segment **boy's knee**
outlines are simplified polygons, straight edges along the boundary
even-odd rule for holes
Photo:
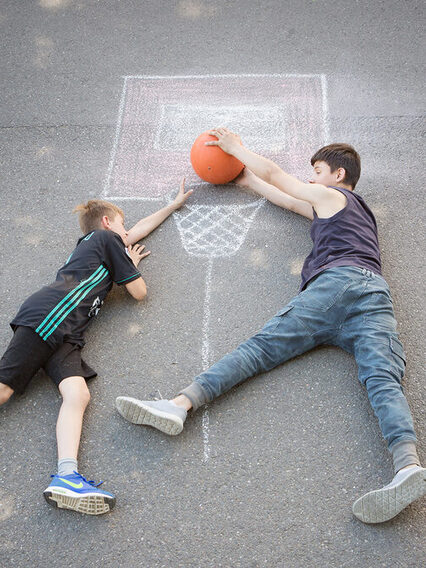
[[[85,388],[80,390],[80,397],[81,403],[85,406],[87,406],[89,404],[91,397],[90,392],[87,387],[86,385]]]
[[[76,389],[72,392],[63,397],[65,402],[73,404],[77,406],[84,407],[84,408],[89,404],[90,400],[90,393],[86,386],[86,389],[82,388]]]
[[[7,385],[3,383],[0,383],[0,405],[1,405],[7,402],[15,391],[12,388]]]
[[[78,380],[74,380],[77,379],[73,377],[65,380],[60,384],[60,391],[64,402],[78,406],[85,407],[89,404],[91,396],[90,392],[84,379]]]

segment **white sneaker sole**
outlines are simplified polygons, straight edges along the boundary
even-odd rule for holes
[[[98,515],[107,513],[115,506],[115,498],[101,495],[97,493],[90,494],[90,493],[79,496],[72,492],[65,489],[53,487],[48,487],[44,492],[44,497],[48,503],[58,508],[77,511],[77,512],[90,515]]]
[[[387,521],[393,518],[412,502],[426,494],[426,469],[423,468],[414,472],[395,486],[372,491],[359,498],[353,505],[352,509],[355,516],[364,523],[379,523]]]
[[[118,397],[116,400],[116,408],[123,418],[135,424],[150,426],[155,428],[169,435],[176,435],[183,431],[183,422],[181,418],[177,416],[154,408],[146,405],[142,401],[129,397]]]

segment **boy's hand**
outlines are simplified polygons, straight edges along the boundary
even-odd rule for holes
[[[137,268],[141,260],[150,254],[150,251],[144,253],[145,246],[136,244],[134,246],[130,245],[127,247],[128,253],[132,261],[136,268]]]
[[[213,129],[207,133],[214,136],[217,138],[217,141],[213,141],[205,142],[205,145],[210,146],[218,146],[225,152],[229,154],[233,155],[235,149],[242,145],[241,137],[224,127],[219,127],[221,128]]]
[[[193,190],[190,190],[185,193],[185,178],[183,178],[181,182],[179,190],[177,195],[172,203],[173,206],[175,210],[176,210],[183,206],[188,198],[193,192]]]

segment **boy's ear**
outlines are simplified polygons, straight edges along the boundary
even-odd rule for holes
[[[101,223],[102,229],[108,230],[112,230],[111,229],[110,221],[108,216],[104,215],[101,220]]]
[[[337,177],[336,181],[341,182],[344,180],[346,174],[346,170],[343,168],[341,167],[337,169]]]

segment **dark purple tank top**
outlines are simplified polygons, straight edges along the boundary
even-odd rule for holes
[[[301,275],[302,279],[300,291],[304,289],[310,280],[328,268],[340,266],[356,266],[369,269],[375,273],[381,275],[381,263],[376,221],[372,212],[361,197],[349,190],[342,188],[332,187],[345,195],[347,199],[347,205],[330,218],[319,218],[315,212],[310,234],[313,242],[313,248],[304,263]]]

